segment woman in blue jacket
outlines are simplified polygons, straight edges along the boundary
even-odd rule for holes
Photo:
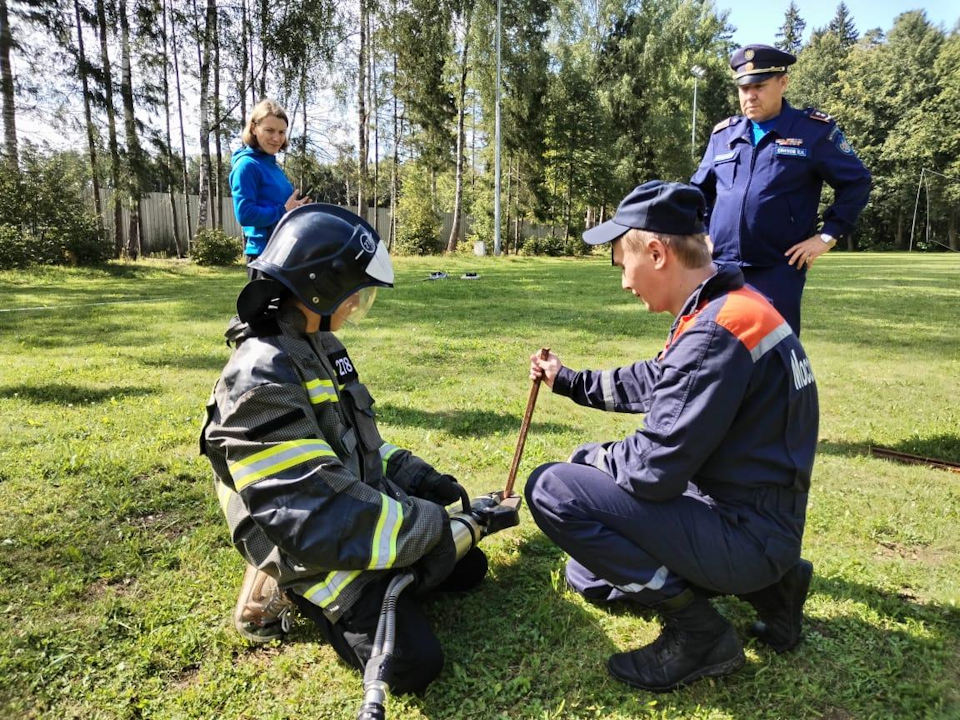
[[[287,133],[288,119],[284,109],[274,102],[264,99],[254,107],[242,135],[243,146],[233,154],[229,179],[235,214],[244,234],[245,242],[244,254],[248,265],[261,254],[274,228],[285,213],[310,201],[307,197],[301,198],[276,161],[276,154],[288,147]]]

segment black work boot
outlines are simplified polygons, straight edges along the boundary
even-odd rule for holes
[[[719,676],[731,673],[743,666],[745,660],[741,644],[732,626],[714,608],[708,599],[688,589],[679,595],[657,604],[654,608],[663,618],[664,626],[660,637],[649,645],[631,652],[614,654],[608,659],[607,668],[613,677],[631,686],[654,692],[666,692],[706,676]]]
[[[778,653],[782,653],[791,650],[797,646],[801,640],[802,620],[802,611],[809,589],[813,572],[813,564],[801,558],[777,583],[754,593],[738,596],[752,605],[758,612],[759,620],[753,623],[748,632]]]

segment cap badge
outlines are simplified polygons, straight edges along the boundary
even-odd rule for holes
[[[741,71],[751,71],[753,70],[755,66],[752,62],[748,62],[743,66]]]
[[[745,59],[749,61],[753,59],[755,55],[755,51],[752,49],[747,49],[744,54]],[[751,69],[753,68],[749,68],[747,69]]]
[[[362,233],[360,236],[360,242],[362,249],[366,252],[371,254],[375,252],[375,244],[372,238],[366,233]]]

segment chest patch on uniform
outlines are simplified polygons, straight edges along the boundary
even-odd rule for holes
[[[808,148],[778,145],[776,148],[776,156],[799,157],[805,158],[808,157]]]
[[[736,149],[731,151],[714,156],[714,164],[718,164],[730,161],[736,158],[738,151]]]
[[[778,146],[783,146],[798,147],[803,145],[803,138],[780,138],[775,141]]]
[[[348,355],[346,348],[328,355],[328,359],[333,367],[337,375],[337,384],[341,386],[345,384],[349,381],[354,381],[358,380],[358,375]]]

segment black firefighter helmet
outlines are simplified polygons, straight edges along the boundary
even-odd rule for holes
[[[255,324],[272,316],[280,300],[289,292],[311,310],[323,316],[331,316],[343,302],[358,292],[363,291],[351,315],[357,319],[368,310],[373,301],[377,287],[393,287],[394,273],[386,248],[373,228],[356,214],[334,205],[314,203],[296,208],[283,217],[273,232],[262,254],[249,265],[258,271],[258,277],[247,284],[237,299],[238,315],[243,322]]]

